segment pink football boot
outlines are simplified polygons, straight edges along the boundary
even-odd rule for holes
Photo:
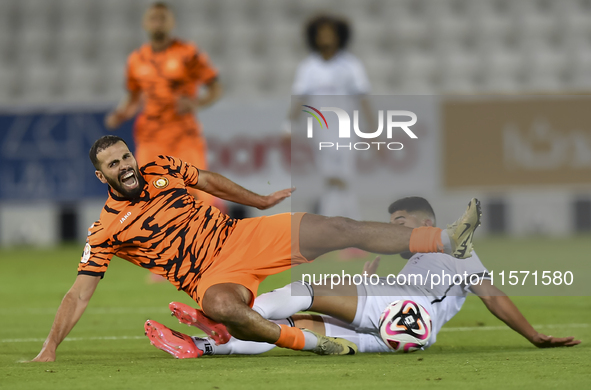
[[[157,348],[170,354],[178,359],[197,358],[203,355],[203,351],[197,348],[191,337],[173,330],[153,320],[147,320],[144,327],[146,336],[150,339],[150,343]]]
[[[223,324],[215,322],[204,315],[204,312],[182,303],[178,302],[173,302],[168,305],[172,315],[176,317],[179,321],[181,323],[196,327],[200,329],[213,339],[217,345],[224,344],[230,340],[231,336]]]

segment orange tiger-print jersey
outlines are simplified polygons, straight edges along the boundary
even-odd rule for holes
[[[119,198],[109,190],[109,197],[100,215],[100,219],[90,227],[85,248],[78,269],[78,274],[103,277],[113,255],[117,256],[165,277],[180,290],[190,291],[197,283],[201,276],[211,265],[235,227],[236,221],[213,207],[205,205],[189,194],[186,187],[196,185],[199,178],[198,168],[173,157],[159,156],[158,160],[145,165],[139,170],[146,182],[140,197],[134,200]]]
[[[144,106],[141,114],[137,120],[135,130],[136,142],[157,142],[180,138],[184,136],[199,137],[200,127],[196,123],[194,113],[179,114],[176,107],[179,97],[184,96],[192,98],[196,96],[199,86],[213,81],[218,75],[217,70],[212,66],[206,53],[200,50],[193,44],[176,39],[163,51],[154,52],[150,44],[145,44],[131,54],[128,58],[126,76],[126,85],[128,90],[132,92],[141,92],[144,99]],[[168,125],[166,131],[162,130],[162,125]]]

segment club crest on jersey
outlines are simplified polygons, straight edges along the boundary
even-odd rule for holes
[[[179,68],[180,66],[179,62],[173,58],[166,63],[166,65],[169,70],[175,70]]]
[[[164,177],[161,177],[153,182],[154,187],[158,189],[162,189],[167,187],[169,183],[168,179]]]

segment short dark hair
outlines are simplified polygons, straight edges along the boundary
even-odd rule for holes
[[[433,221],[435,224],[435,214],[431,205],[425,198],[419,197],[413,196],[415,197],[407,197],[397,200],[391,204],[388,208],[388,212],[392,214],[397,211],[405,211],[410,213],[418,211],[423,212],[433,217]]]
[[[351,34],[351,29],[349,23],[344,19],[324,14],[313,17],[307,23],[305,29],[306,40],[309,47],[312,51],[317,51],[318,49],[316,42],[316,37],[319,29],[324,25],[329,25],[333,27],[338,38],[339,42],[339,48],[344,49],[348,44]]]
[[[124,139],[120,137],[113,135],[105,135],[95,141],[91,148],[89,152],[89,157],[94,167],[99,171],[100,165],[97,158],[97,154],[111,146],[119,142],[123,142],[127,146],[128,146]]]
[[[149,8],[160,8],[172,11],[170,6],[165,2],[159,1],[152,3]]]

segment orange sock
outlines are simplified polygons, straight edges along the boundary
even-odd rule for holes
[[[413,229],[410,240],[409,247],[410,252],[415,253],[421,253],[444,252],[444,246],[442,242],[441,235],[442,229],[435,227],[422,227]]]
[[[279,339],[275,343],[276,346],[297,350],[302,350],[305,345],[305,337],[303,332],[300,328],[291,327],[281,324],[283,325],[279,325],[281,329]]]

